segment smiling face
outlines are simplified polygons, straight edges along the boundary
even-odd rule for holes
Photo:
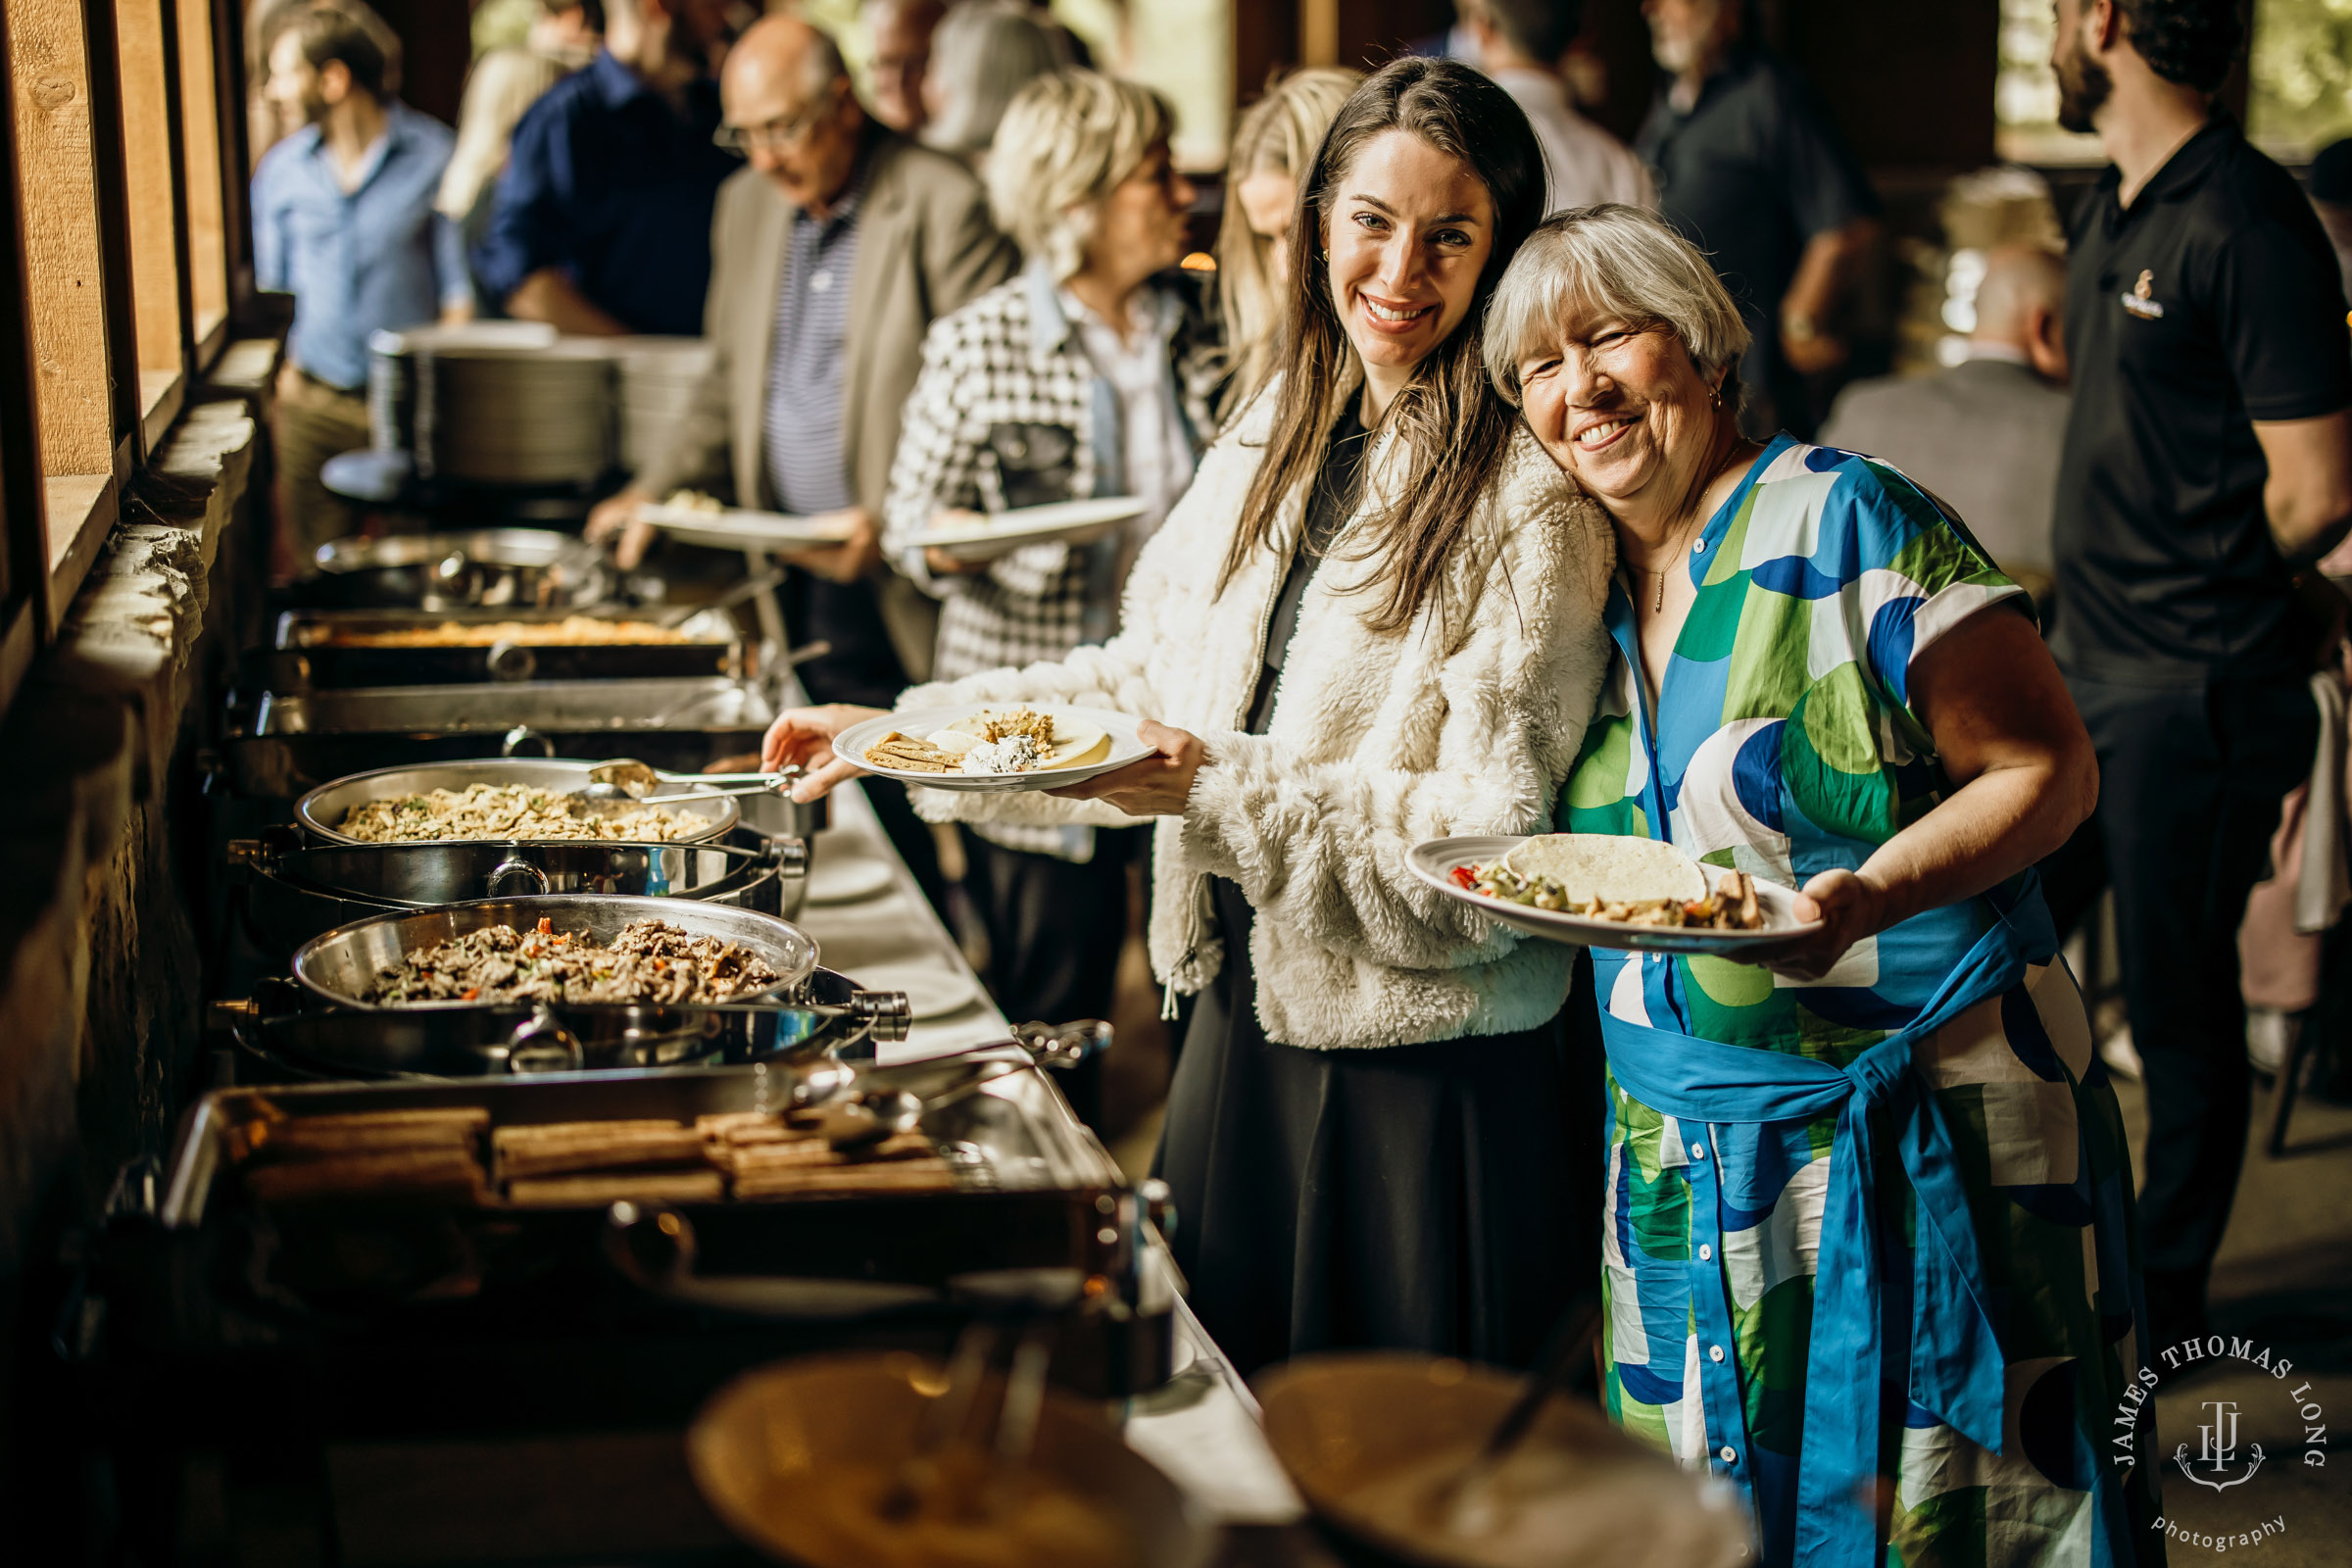
[[[1712,402],[1722,370],[1709,376],[1693,364],[1679,335],[1663,323],[1628,320],[1592,308],[1575,307],[1562,322],[1558,338],[1531,352],[1518,366],[1523,413],[1532,431],[1562,468],[1615,514],[1631,509],[1680,505],[1693,493],[1731,413]]]
[[[1492,197],[1471,167],[1405,130],[1390,130],[1369,141],[1333,181],[1334,194],[1323,220],[1332,304],[1377,393],[1394,392],[1467,318],[1494,244],[1494,214]]]

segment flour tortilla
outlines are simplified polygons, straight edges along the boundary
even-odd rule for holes
[[[1032,772],[1091,764],[1110,755],[1112,741],[1105,730],[1063,713],[1049,712],[1056,742]],[[977,741],[986,720],[1009,710],[983,710],[957,720],[930,738],[932,744],[959,759]]]
[[[1544,875],[1560,883],[1577,903],[1595,898],[1618,904],[1659,899],[1694,901],[1707,897],[1713,880],[1705,868],[1672,845],[1639,837],[1587,834],[1552,834],[1531,837],[1506,855],[1502,863],[1521,875]]]

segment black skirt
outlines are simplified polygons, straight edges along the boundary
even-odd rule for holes
[[[1170,1185],[1178,1218],[1172,1247],[1201,1323],[1243,1373],[1300,1352],[1346,1348],[1408,1348],[1508,1366],[1528,1365],[1572,1296],[1597,1283],[1602,1101],[1590,995],[1573,995],[1560,1017],[1533,1031],[1393,1048],[1307,1051],[1267,1040],[1256,1018],[1249,939],[1252,910],[1237,885],[1211,880],[1227,955],[1221,974],[1197,1000],[1172,1086],[1156,1169]],[[1590,991],[1590,964],[1579,964],[1579,993]]]

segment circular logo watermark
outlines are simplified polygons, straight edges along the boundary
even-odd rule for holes
[[[2144,1462],[2163,1466],[2165,1486],[2191,1485],[2226,1496],[2251,1480],[2267,1463],[2291,1462],[2294,1446],[2278,1455],[2268,1454],[2260,1442],[2240,1440],[2241,1420],[2247,1413],[2248,1398],[2221,1394],[2199,1402],[2195,1441],[2177,1440],[2166,1453],[2148,1426],[2151,1451],[2143,1449],[2142,1414],[2167,1374],[2206,1368],[2209,1364],[2231,1360],[2268,1375],[2279,1388],[2277,1397],[2291,1411],[2289,1431],[2300,1431],[2300,1463],[2310,1468],[2324,1468],[2328,1457],[2326,1414],[2308,1380],[2295,1379],[2291,1360],[2244,1338],[2214,1335],[2162,1348],[2153,1357],[2164,1369],[2142,1365],[2117,1404],[2111,1441],[2119,1468]],[[2194,1529],[2176,1518],[2161,1516],[2152,1525],[2180,1544],[2222,1551],[2256,1544],[2285,1531],[2284,1516],[2256,1519],[2249,1516],[2217,1529],[2217,1522],[2200,1522]]]

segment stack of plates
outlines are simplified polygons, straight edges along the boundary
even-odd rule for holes
[[[544,326],[527,321],[380,334],[371,343],[376,362],[370,377],[370,418],[378,448],[411,450],[418,476],[495,484],[591,484],[612,467],[617,457],[616,358],[603,340],[560,338]]]
[[[677,427],[713,357],[710,345],[701,338],[643,336],[614,340],[613,349],[619,365],[619,435],[621,466],[634,474],[674,444]]]
[[[402,331],[377,330],[368,339],[370,352],[368,406],[372,447],[381,452],[413,451],[417,356],[421,351],[462,352],[469,348],[526,351],[552,347],[560,340],[555,328],[542,322],[499,320],[469,323],[458,326],[424,325]]]

